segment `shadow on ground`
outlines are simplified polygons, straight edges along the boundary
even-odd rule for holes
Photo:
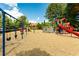
[[[27,51],[22,51],[16,54],[16,56],[50,56],[50,54],[49,54],[45,51],[41,50],[38,48],[34,48],[34,49]]]

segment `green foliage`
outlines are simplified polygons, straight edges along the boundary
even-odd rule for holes
[[[56,18],[60,19],[64,16],[59,16]]]
[[[49,5],[46,11],[45,17],[48,19],[50,20],[48,21],[53,21],[53,19],[56,15],[56,17],[63,16],[64,16],[65,12],[66,4],[62,4],[58,3],[54,4],[56,3],[53,3],[49,4]]]
[[[17,29],[20,28],[20,24],[19,26],[20,22],[21,21],[14,20],[13,23],[14,21],[14,25]]]
[[[49,27],[50,25],[50,23],[49,22],[45,22],[44,26],[45,26]]]
[[[25,28],[26,27],[28,26],[28,21],[26,16],[22,16],[18,18],[18,19],[20,23],[23,22]]]
[[[71,4],[67,4],[66,10],[66,14],[68,21],[72,24],[70,25],[74,25],[73,26],[78,28],[79,26],[79,21],[75,20],[77,19],[75,18],[77,13],[78,13],[79,9],[79,4],[77,3],[72,4],[74,3],[69,3]]]
[[[13,22],[11,18],[7,16],[6,15],[5,22],[5,27],[7,27],[11,29],[13,28]]]
[[[26,27],[28,26],[28,21],[26,17],[24,16],[19,17],[18,20],[12,19],[8,16],[6,16],[5,21],[5,27],[10,29],[8,30],[11,31],[14,29],[15,26],[18,30],[20,27],[20,23],[23,22],[25,28]],[[2,18],[1,20],[2,16],[0,14],[0,29],[2,26]]]
[[[44,27],[50,27],[50,23],[49,22],[45,22],[45,21],[41,23],[37,23],[37,27],[38,29],[42,29]]]
[[[38,23],[37,26],[38,29],[42,29],[42,24],[40,23]]]

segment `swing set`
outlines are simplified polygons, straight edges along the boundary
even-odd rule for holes
[[[6,29],[5,25],[6,15],[7,15],[16,20],[18,21],[20,21],[11,15],[7,13],[3,10],[0,8],[0,10],[2,14],[2,55],[5,56],[6,55],[5,52],[6,48],[5,50],[5,40],[10,41],[11,39],[10,35],[6,40],[5,37]],[[24,26],[22,22],[21,26],[22,34],[22,40],[23,38],[23,34]],[[15,31],[17,31],[15,26],[14,26],[15,38],[16,40],[17,36],[17,32]],[[7,30],[9,31],[9,29],[10,29],[8,25],[9,25],[9,20],[8,23],[7,28],[8,26]]]

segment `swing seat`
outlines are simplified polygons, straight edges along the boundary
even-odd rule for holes
[[[15,38],[17,38],[17,35],[15,35]]]
[[[10,41],[11,39],[11,37],[7,38],[7,41]]]

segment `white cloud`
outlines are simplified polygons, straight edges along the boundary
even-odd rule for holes
[[[39,18],[39,16],[37,19],[38,22]]]
[[[29,23],[38,23],[39,22],[39,18],[38,16],[36,20],[34,19],[29,20]]]
[[[45,22],[49,22],[47,18],[45,21]]]
[[[20,12],[18,8],[16,3],[6,3],[9,7],[10,8],[12,9],[5,9],[4,11],[13,16],[16,18],[17,18],[23,15],[24,14]]]
[[[11,7],[17,7],[17,3],[4,3],[7,5]]]
[[[31,20],[29,20],[29,23],[37,23],[37,21]]]

